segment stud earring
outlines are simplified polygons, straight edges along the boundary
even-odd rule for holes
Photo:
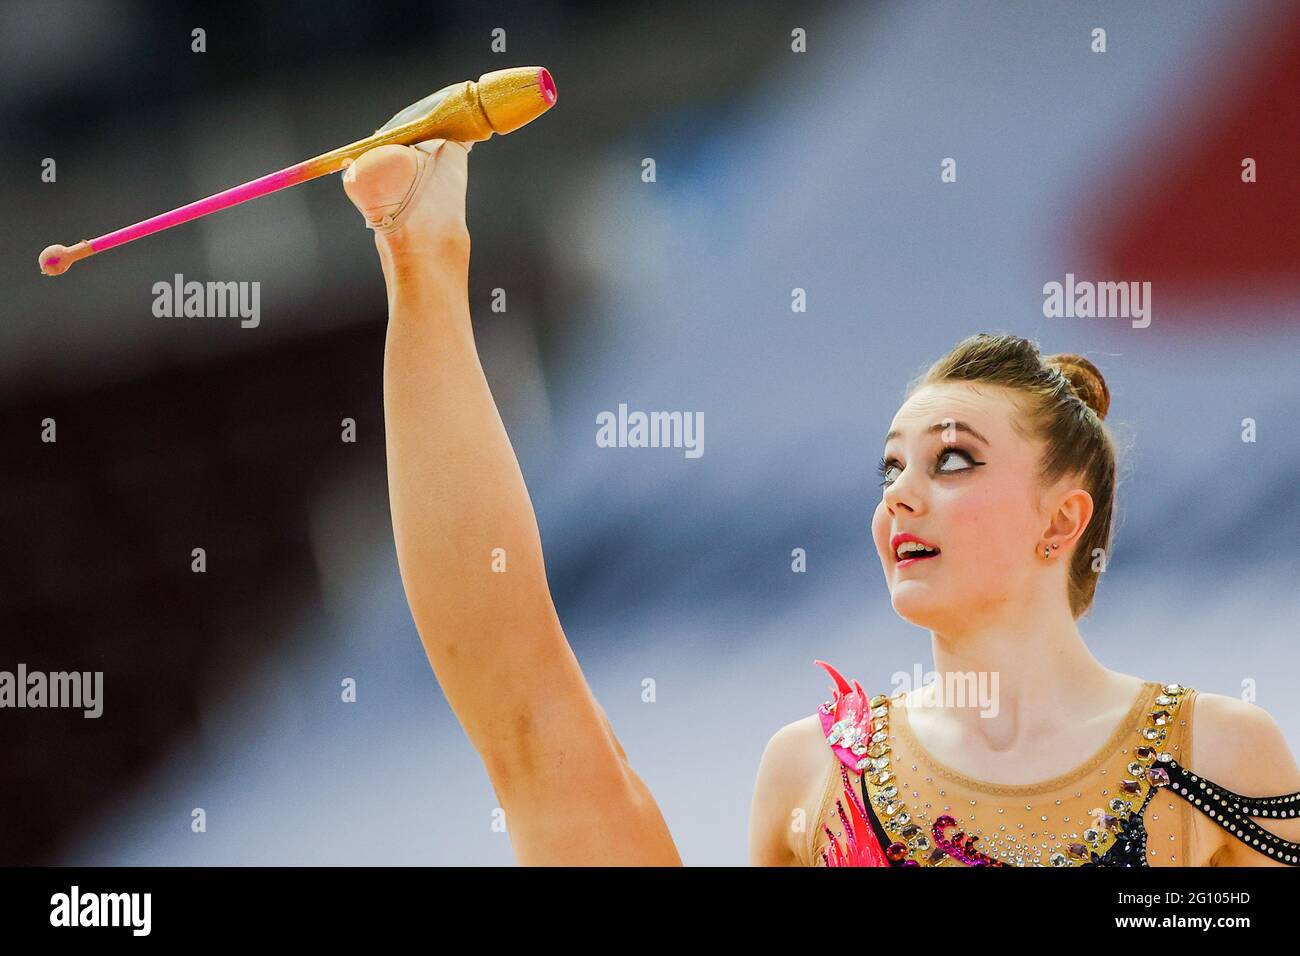
[[[1050,551],[1046,545],[1044,548],[1044,558],[1050,558]],[[1054,550],[1058,548],[1058,544],[1054,543],[1051,546],[1051,550]]]

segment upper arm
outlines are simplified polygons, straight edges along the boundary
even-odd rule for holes
[[[803,841],[807,839],[808,828],[817,826],[818,799],[828,768],[827,761],[836,759],[827,747],[819,719],[815,714],[783,726],[769,739],[761,757],[752,800],[749,825],[749,864],[757,866],[796,866],[805,865]]]
[[[1283,734],[1274,719],[1261,707],[1226,695],[1199,693],[1195,710],[1194,751],[1188,758],[1191,771],[1236,793],[1248,796],[1271,796],[1300,791],[1300,770]],[[1220,848],[1213,853],[1211,866],[1277,866],[1286,865],[1245,844],[1215,824],[1211,824],[1221,837]],[[1300,818],[1253,817],[1257,823],[1283,839],[1300,843]]]
[[[642,779],[632,769],[606,715],[590,689],[567,643],[561,639],[527,684],[497,694],[497,731],[475,741],[504,812],[517,861],[524,865],[680,865],[681,860],[656,801]]]

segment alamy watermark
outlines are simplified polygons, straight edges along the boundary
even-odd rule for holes
[[[151,931],[151,892],[98,893],[82,892],[79,886],[74,884],[67,893],[55,893],[50,900],[51,910],[49,920],[52,927],[118,927],[131,928],[133,936],[148,936]]]
[[[1051,281],[1043,285],[1043,315],[1049,318],[1131,318],[1133,328],[1147,328],[1151,322],[1151,282],[1076,281],[1074,273],[1067,273],[1064,282]]]
[[[256,328],[260,323],[260,282],[256,281],[185,281],[183,275],[177,273],[171,283],[161,281],[154,283],[151,290],[155,297],[152,308],[154,317],[187,317],[210,318],[240,317],[242,328]]]
[[[982,718],[993,718],[999,713],[998,695],[999,671],[948,671],[941,675],[932,671],[923,673],[920,663],[914,665],[913,672],[898,671],[891,675],[890,682],[894,689],[891,694],[932,684],[934,688],[932,699],[921,702],[920,706],[947,707],[973,707],[978,709]]]
[[[83,718],[99,718],[103,711],[103,672],[56,672],[28,671],[25,664],[19,663],[15,672],[0,671],[0,708],[63,708],[84,709]]]
[[[598,447],[684,448],[686,458],[699,458],[703,453],[703,412],[629,411],[626,403],[620,403],[617,412],[601,411],[596,416],[597,431],[596,442]]]

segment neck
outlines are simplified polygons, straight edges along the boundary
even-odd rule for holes
[[[964,706],[948,707],[948,715],[978,731],[1000,736],[997,728],[1020,728],[1053,721],[1054,715],[1075,707],[1092,708],[1118,694],[1115,674],[1103,666],[1087,648],[1067,605],[1059,600],[1036,601],[1008,603],[1016,611],[995,619],[973,620],[969,625],[932,632],[932,654],[940,685],[922,697],[933,704],[940,693],[951,704],[950,688],[962,685],[979,688],[978,707]]]

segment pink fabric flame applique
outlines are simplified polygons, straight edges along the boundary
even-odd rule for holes
[[[825,866],[890,866],[870,825],[863,799],[854,788],[849,769],[859,776],[868,765],[866,754],[873,730],[868,696],[855,680],[851,684],[832,665],[817,659],[814,663],[824,668],[835,683],[833,697],[819,707],[818,712],[828,742],[839,760],[843,794],[835,803],[844,831],[844,844],[823,822],[822,829],[830,839],[830,844],[820,855]]]

